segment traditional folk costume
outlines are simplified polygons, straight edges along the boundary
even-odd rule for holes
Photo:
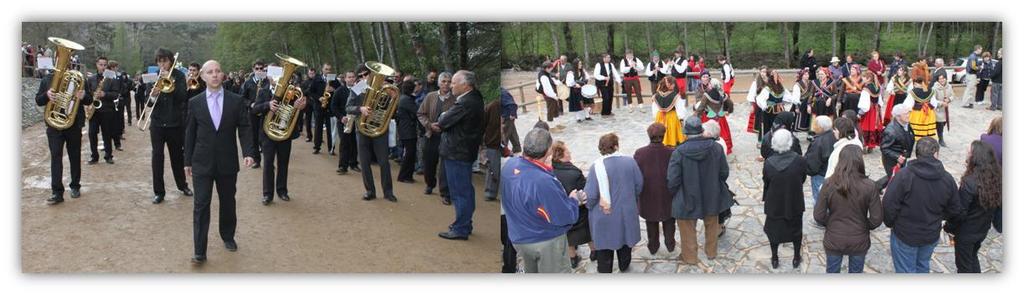
[[[700,100],[695,106],[695,110],[701,117],[702,123],[711,120],[718,122],[720,129],[720,138],[726,142],[726,155],[731,154],[733,149],[733,145],[730,128],[726,116],[734,111],[734,107],[732,102],[723,90],[712,88],[701,95]]]
[[[782,112],[790,112],[794,104],[799,104],[799,98],[783,87],[779,86],[778,89],[772,89],[771,85],[767,84],[761,90],[755,99],[758,106],[762,111],[759,119],[761,126],[758,138],[760,143],[763,137],[768,133],[773,131],[773,125],[776,115]],[[792,130],[792,126],[787,126],[787,129]]]
[[[839,115],[841,116],[844,111],[848,110],[852,110],[855,112],[859,112],[858,107],[859,100],[863,90],[864,85],[863,85],[859,75],[855,77],[853,76],[842,78],[844,86],[844,91],[841,97]]]
[[[676,57],[673,61],[673,65],[671,69],[671,74],[675,79],[678,89],[679,93],[682,93],[684,97],[686,92],[687,87],[687,83],[686,79],[689,68],[688,60],[683,57]]]
[[[928,88],[926,82],[924,86],[915,84],[914,87],[909,91],[906,99],[903,104],[913,108],[910,114],[910,125],[915,137],[915,141],[923,137],[932,137],[937,139],[936,117],[936,113],[935,109],[938,105],[938,100],[934,91]]]
[[[582,120],[590,120],[589,107],[584,108],[585,101],[589,100],[591,104],[593,99],[588,99],[582,95],[582,86],[587,84],[588,79],[585,70],[578,78],[576,75],[576,71],[570,69],[566,74],[565,85],[569,87],[570,91],[570,95],[567,99],[569,112],[575,114],[575,117],[578,122]]]
[[[897,103],[902,103],[907,98],[907,90],[911,83],[910,79],[905,76],[894,76],[886,86],[886,91],[889,95],[883,119],[883,124],[886,125],[891,121],[893,106]]]
[[[806,81],[799,81],[793,85],[792,90],[793,95],[799,98],[799,103],[796,108],[795,112],[796,118],[796,122],[794,128],[796,132],[807,132],[810,128],[810,123],[812,118],[812,114],[808,112],[808,108],[813,101],[814,93],[811,79]]]
[[[621,83],[621,77],[617,69],[610,63],[602,63],[604,62],[595,64],[592,76],[595,78],[595,85],[597,86],[602,98],[602,102],[601,115],[612,115],[613,98],[614,84],[611,83]]]
[[[622,90],[625,94],[625,104],[631,108],[631,112],[634,105],[632,99],[635,95],[637,104],[643,105],[643,101],[641,91],[640,80],[640,76],[641,71],[644,71],[644,65],[640,59],[634,56],[632,61],[633,67],[628,59],[624,59],[620,62],[619,71],[623,75],[622,86]]]
[[[721,80],[723,84],[722,90],[727,97],[731,96],[731,90],[735,82],[735,74],[731,64],[727,62],[727,63],[723,64],[721,72]]]
[[[551,122],[561,114],[561,108],[557,101],[558,101],[557,94],[555,88],[555,83],[550,74],[545,70],[540,70],[538,74],[536,82],[535,90],[538,94],[542,95],[547,107],[547,121]]]
[[[811,107],[811,114],[814,116],[824,115],[832,118],[836,118],[836,101],[837,103],[836,95],[839,90],[838,83],[841,83],[841,80],[834,80],[827,77],[824,81],[820,79],[811,81],[812,88],[809,90],[813,92],[810,103]]]
[[[747,100],[752,106],[748,121],[747,132],[758,134],[758,142],[760,142],[761,121],[762,111],[756,102],[756,98],[759,94],[760,90],[764,88],[766,83],[762,77],[759,74],[752,83],[747,95]]]
[[[868,150],[879,147],[881,141],[883,128],[880,107],[880,100],[881,88],[876,82],[865,85],[858,102],[859,115],[861,116],[859,129],[863,143],[863,147]]]
[[[645,70],[645,74],[650,82],[650,88],[652,92],[652,97],[656,94],[657,90],[657,86],[660,81],[665,77],[672,74],[671,69],[668,64],[660,60],[656,63],[652,62],[647,63]]]
[[[680,96],[678,91],[674,90],[668,92],[657,92],[654,97],[655,104],[651,105],[655,109],[653,113],[655,114],[655,122],[663,124],[666,130],[662,143],[666,146],[674,147],[685,141],[687,137],[683,134],[680,120],[685,119],[685,103]],[[676,110],[684,110],[679,112]]]

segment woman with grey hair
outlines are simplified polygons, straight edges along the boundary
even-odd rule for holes
[[[804,208],[803,184],[806,179],[807,166],[805,160],[790,148],[794,143],[792,133],[784,128],[775,131],[772,137],[771,146],[775,153],[764,162],[763,169],[764,190],[763,190],[764,212],[766,216],[764,230],[769,239],[772,253],[771,263],[773,268],[779,268],[778,250],[779,244],[792,242],[794,246],[793,267],[798,268],[801,262],[802,219]]]
[[[721,137],[721,131],[720,126],[718,122],[709,120],[701,124],[704,130],[702,136],[713,139],[717,143],[722,146],[723,150],[728,150],[727,144]]]

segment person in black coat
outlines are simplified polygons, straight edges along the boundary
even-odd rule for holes
[[[892,229],[890,239],[890,250],[896,273],[929,273],[931,254],[938,243],[942,221],[948,221],[962,213],[960,203],[956,196],[958,188],[955,180],[945,169],[937,157],[939,146],[937,140],[931,137],[922,137],[915,147],[917,159],[909,162],[904,169],[895,174],[883,197],[883,220],[886,226]]]
[[[313,122],[312,129],[314,148],[313,154],[319,154],[325,137],[328,153],[334,155],[334,150],[333,139],[331,135],[332,127],[330,124],[330,119],[333,115],[328,108],[323,108],[319,100],[325,92],[332,92],[341,84],[335,79],[328,77],[332,72],[332,65],[324,63],[321,69],[321,74],[314,77],[309,86],[309,92],[304,92],[306,97],[317,102],[312,105],[312,118]],[[311,72],[315,73],[311,68]],[[324,132],[326,127],[326,135]]]
[[[834,149],[834,145],[837,141],[836,135],[832,128],[832,121],[830,117],[822,115],[814,118],[816,124],[812,127],[812,131],[816,134],[810,144],[804,158],[808,166],[807,175],[811,177],[812,196],[816,203],[818,199],[821,187],[824,183],[829,159]]]
[[[996,212],[1001,211],[1002,175],[1001,166],[997,160],[993,149],[990,145],[979,140],[974,140],[971,145],[966,171],[961,179],[961,183],[958,194],[961,210],[960,214],[946,223],[944,229],[951,237],[954,242],[955,258],[958,273],[980,273],[981,269],[978,259],[978,252],[992,225],[996,220]]]
[[[772,138],[775,131],[782,129],[789,131],[793,130],[795,119],[795,114],[789,111],[785,111],[777,114],[774,119],[771,132],[765,134],[762,139],[762,143],[760,147],[760,154],[763,160],[769,158],[777,153],[771,148]],[[796,137],[795,133],[790,133],[790,135],[793,139],[793,143],[790,149],[798,155],[802,155],[803,154],[801,145]]]
[[[173,53],[166,49],[161,48],[156,51],[155,60],[162,73],[169,71],[174,81],[174,90],[169,93],[164,93],[154,85],[150,86],[149,97],[155,97],[156,102],[151,111],[149,128],[152,147],[152,160],[151,164],[153,176],[154,195],[152,201],[155,205],[164,201],[165,189],[163,177],[164,169],[164,151],[165,145],[169,154],[172,173],[178,189],[186,196],[192,196],[192,192],[189,188],[184,169],[184,162],[183,147],[185,132],[181,132],[184,128],[183,113],[189,99],[186,95],[186,76],[179,70],[172,68]],[[161,78],[164,74],[160,74]]]
[[[237,244],[234,238],[236,224],[235,199],[236,185],[239,169],[238,158],[239,144],[241,142],[245,165],[250,167],[255,164],[254,157],[256,153],[246,108],[245,101],[237,94],[223,90],[221,82],[223,76],[218,62],[211,60],[203,64],[201,78],[207,82],[207,91],[189,100],[189,116],[186,124],[185,151],[185,172],[195,180],[196,193],[193,214],[194,254],[191,260],[193,264],[202,264],[206,261],[207,240],[210,218],[210,207],[213,189],[216,184],[219,206],[219,233],[228,251],[237,251]]]
[[[441,238],[465,240],[472,231],[472,216],[475,209],[475,192],[472,182],[472,164],[477,159],[479,149],[483,141],[484,127],[483,121],[484,107],[482,95],[476,88],[475,72],[460,69],[452,78],[452,93],[456,97],[456,101],[452,108],[440,115],[437,123],[433,123],[430,128],[435,132],[441,131],[440,155],[444,160],[445,171],[452,203],[455,210],[455,221],[449,226],[449,230],[438,234]]]
[[[77,105],[73,107],[77,109],[75,121],[69,128],[61,130],[52,127],[47,124],[46,133],[50,158],[50,164],[51,196],[46,201],[50,206],[64,201],[63,194],[65,190],[63,182],[63,162],[64,150],[66,146],[70,167],[70,174],[71,180],[69,185],[71,198],[76,198],[80,197],[81,159],[81,140],[82,134],[81,130],[85,121],[84,106],[93,103],[93,88],[87,83],[74,94],[79,101]],[[53,73],[51,72],[42,78],[35,97],[35,101],[38,106],[45,106],[55,97],[56,93],[50,90]]]
[[[414,91],[416,86],[416,82],[412,80],[408,80],[401,83],[400,88],[401,94],[396,112],[394,118],[396,122],[398,139],[399,139],[404,150],[402,158],[401,165],[397,178],[397,182],[414,183],[413,176],[416,161],[417,133],[417,126],[419,122],[417,118],[417,114],[418,108],[415,101]]]
[[[365,192],[362,199],[366,201],[372,200],[376,198],[376,190],[373,181],[373,174],[370,165],[372,156],[376,155],[376,162],[380,170],[381,178],[381,184],[384,194],[384,199],[393,202],[397,202],[397,197],[394,196],[392,185],[391,167],[387,157],[389,144],[387,136],[383,135],[375,137],[368,136],[357,130],[352,131],[357,134],[357,139],[358,153]],[[352,119],[357,121],[355,129],[358,129],[358,121],[361,117],[370,115],[370,109],[362,105],[368,88],[365,87],[352,93],[356,96],[348,98],[345,110],[347,114],[356,115]],[[357,72],[359,75],[364,77],[369,74],[369,69],[363,64]]]
[[[262,178],[262,204],[266,206],[272,202],[275,190],[279,199],[286,201],[290,201],[287,184],[292,140],[299,137],[299,131],[294,129],[290,137],[280,142],[269,138],[261,124],[256,135],[259,139],[264,163]],[[270,91],[260,91],[252,108],[252,112],[261,116],[270,116],[281,107],[280,102]],[[299,97],[291,104],[294,108],[294,115],[300,114],[307,105],[306,97]],[[275,162],[276,166],[276,180],[275,177]]]
[[[244,81],[238,94],[245,100],[246,116],[250,121],[249,127],[252,134],[258,134],[261,132],[263,120],[262,114],[251,111],[255,104],[258,97],[270,92],[271,81],[267,76],[267,66],[262,60],[258,60],[253,63],[252,67],[253,75]],[[256,149],[255,160],[256,162],[253,168],[259,168],[262,157],[261,147],[258,137],[252,137],[252,144]]]
[[[882,153],[882,163],[886,176],[876,181],[880,189],[886,188],[894,173],[894,168],[898,165],[901,167],[905,166],[906,161],[910,158],[915,142],[913,130],[909,122],[909,108],[901,104],[894,106],[892,111],[894,120],[889,123],[883,131],[882,142],[880,149]]]
[[[345,107],[348,101],[353,95],[352,87],[356,84],[356,78],[354,72],[346,72],[344,76],[345,83],[338,86],[332,95],[329,106],[332,112],[337,116],[339,141],[338,145],[339,151],[338,167],[336,171],[340,174],[346,174],[350,168],[355,171],[360,171],[357,158],[356,136],[355,131],[344,132],[344,126],[348,119],[346,115]]]
[[[569,150],[565,143],[561,141],[555,141],[551,147],[553,173],[562,185],[568,194],[577,190],[582,191],[586,185],[586,178],[581,170],[571,162],[572,158]],[[581,260],[577,253],[577,246],[588,243],[590,243],[590,249],[595,249],[593,243],[591,235],[588,214],[589,211],[584,203],[578,206],[579,214],[577,220],[572,226],[566,234],[569,247],[568,251],[570,259],[571,267],[575,269]],[[596,260],[596,251],[591,251],[591,261]]]
[[[819,66],[814,55],[814,49],[808,49],[805,54],[801,56],[800,65],[800,69],[805,69],[803,68],[809,69],[810,73],[817,73],[818,68]],[[816,75],[811,75],[810,80],[817,80]]]
[[[93,116],[89,119],[89,125],[88,134],[90,141],[91,158],[87,163],[91,165],[98,162],[99,158],[98,144],[99,138],[99,133],[102,132],[102,138],[104,145],[104,160],[109,164],[114,164],[113,155],[113,146],[117,132],[116,101],[121,91],[121,84],[115,75],[107,75],[108,67],[108,58],[101,56],[96,59],[97,72],[87,79],[86,83],[91,85],[90,89],[94,89],[93,98],[102,101],[102,107],[94,110]]]
[[[685,119],[684,132],[688,137],[671,155],[667,173],[667,181],[668,191],[673,194],[671,217],[676,219],[682,243],[680,258],[683,264],[694,265],[698,263],[697,255],[696,226],[697,219],[702,219],[705,227],[705,253],[710,260],[717,256],[718,235],[721,229],[719,214],[731,207],[734,201],[726,183],[729,175],[729,167],[725,155],[724,148],[713,139],[701,136],[704,132],[701,120],[698,116],[690,116]]]
[[[799,154],[791,150],[791,146],[796,143],[793,139],[791,132],[783,128],[773,132],[771,147],[776,153],[767,159],[763,166],[763,174],[764,188],[763,192],[764,210],[766,217],[764,230],[769,239],[772,252],[771,264],[774,269],[779,267],[778,247],[782,243],[792,242],[794,247],[793,267],[798,268],[802,260],[801,253],[803,214],[805,208],[803,192],[803,184],[806,179],[807,164]]]

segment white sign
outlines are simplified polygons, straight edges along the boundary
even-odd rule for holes
[[[41,57],[37,59],[37,65],[38,69],[54,69],[53,59],[50,57]]]
[[[141,75],[141,80],[142,78],[143,83],[152,83],[156,82],[158,78],[158,74],[156,73],[147,73]]]
[[[326,77],[328,82],[336,80],[337,76],[337,74],[327,74]]]
[[[267,75],[272,78],[271,79],[276,81],[277,79],[283,75],[283,68],[278,66],[268,66],[267,69]]]
[[[113,79],[117,77],[117,72],[108,69],[103,72],[103,78],[108,79]]]

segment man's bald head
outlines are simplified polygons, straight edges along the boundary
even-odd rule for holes
[[[200,71],[201,77],[206,83],[207,88],[211,90],[219,90],[222,84],[224,76],[221,69],[221,65],[215,60],[210,60],[204,63]]]

